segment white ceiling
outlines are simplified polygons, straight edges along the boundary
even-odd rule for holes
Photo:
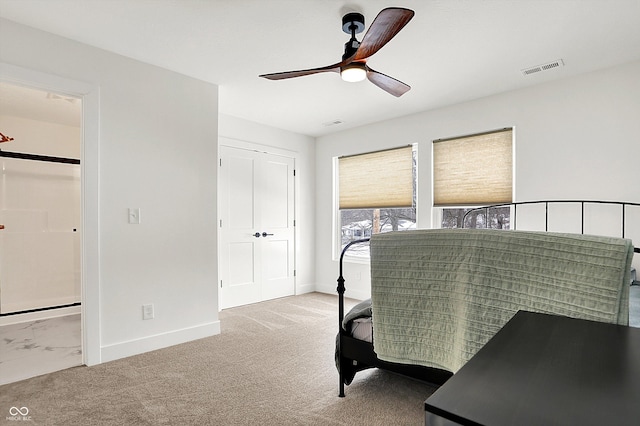
[[[33,120],[42,121],[76,127],[80,127],[82,114],[81,109],[81,102],[79,99],[56,93],[52,93],[36,89],[9,84],[4,82],[0,82],[0,114],[28,118]]]
[[[640,0],[467,0],[397,1],[373,0],[346,1],[336,0],[0,0],[0,16],[21,23],[213,83],[220,86],[220,112],[299,133],[315,136],[541,83],[640,59]],[[319,67],[339,62],[348,36],[341,30],[341,18],[347,11],[363,12],[367,27],[381,9],[391,6],[406,7],[415,10],[415,17],[393,40],[368,60],[368,66],[411,85],[412,89],[402,97],[395,98],[368,82],[345,83],[333,72],[286,80],[272,81],[258,78],[259,74]],[[526,76],[520,70],[562,58],[566,66]],[[338,119],[342,124],[326,126]]]

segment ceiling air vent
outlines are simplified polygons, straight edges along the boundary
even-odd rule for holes
[[[343,123],[343,121],[339,119],[335,119],[335,120],[323,123],[322,122],[323,126],[328,127],[341,124]]]
[[[564,63],[562,59],[557,59],[559,60],[554,61],[544,64],[527,68],[522,70],[521,71],[524,76],[540,72],[545,71],[564,66]]]

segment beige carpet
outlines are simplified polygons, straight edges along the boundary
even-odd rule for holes
[[[346,398],[338,398],[338,381],[333,356],[337,323],[337,296],[315,293],[226,310],[220,313],[222,331],[220,335],[92,367],[79,367],[45,375],[0,387],[0,424],[63,425],[255,425],[424,425],[423,401],[435,390],[432,386],[384,371],[372,370],[358,373],[353,383],[346,388]],[[11,407],[29,408],[30,423],[17,422],[9,419]]]

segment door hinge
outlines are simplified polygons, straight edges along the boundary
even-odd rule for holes
[[[223,286],[223,282],[224,281],[220,280],[220,288],[224,287]]]
[[[293,225],[295,228],[296,224],[296,220],[293,220]]]
[[[222,166],[222,160],[220,157],[219,162],[220,166]]]
[[[297,170],[293,169],[293,176],[296,176],[296,171]]]
[[[221,218],[220,221],[220,228],[222,228],[222,223],[223,223]]]
[[[298,271],[294,270],[293,273],[294,278],[296,276],[296,272]]]

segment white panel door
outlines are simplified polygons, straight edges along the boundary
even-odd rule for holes
[[[220,146],[220,309],[228,308],[294,294],[294,159],[277,155],[231,147]]]

